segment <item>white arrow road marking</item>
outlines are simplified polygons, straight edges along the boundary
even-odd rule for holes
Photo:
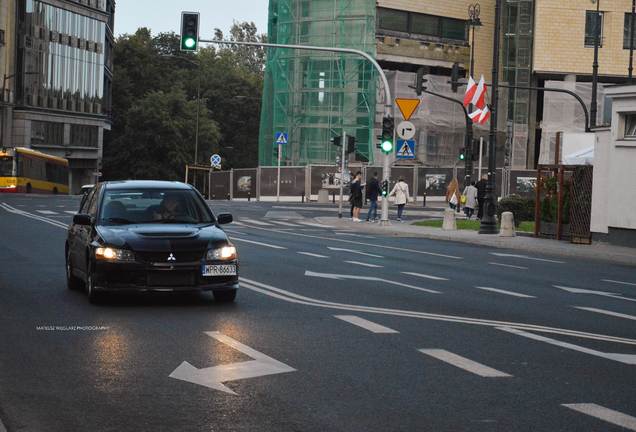
[[[636,286],[636,283],[627,282],[619,281],[608,279],[602,279],[603,282],[618,284],[632,286]]]
[[[377,314],[456,323],[484,326],[497,328],[506,327],[538,332],[555,334],[636,346],[636,339],[605,335],[540,325],[524,323],[489,320],[467,317],[437,314],[415,311],[374,307],[332,302],[311,298],[243,277],[240,277],[241,286],[264,295],[290,303],[335,310],[344,310],[352,312],[372,313]],[[326,275],[331,279],[338,279],[337,275]]]
[[[493,262],[489,262],[489,265],[499,266],[504,267],[518,269],[525,270],[529,269],[527,267],[511,265],[507,264]]]
[[[569,343],[560,341],[526,332],[518,329],[505,327],[502,327],[497,329],[538,341],[550,344],[564,348],[584,353],[630,365],[636,365],[636,355],[634,354],[606,353]]]
[[[362,266],[372,268],[381,268],[384,266],[373,264],[356,261],[345,261],[345,263]]]
[[[204,386],[213,389],[235,395],[237,394],[222,383],[226,382],[275,374],[297,371],[295,369],[245,345],[228,336],[216,331],[207,331],[206,334],[224,344],[253,358],[254,360],[198,369],[185,361],[172,372],[169,377]]]
[[[328,256],[320,255],[321,254],[316,254],[308,252],[296,252],[299,254],[308,256],[318,258],[329,258]]]
[[[620,294],[610,292],[598,291],[576,288],[557,285],[553,285],[554,287],[571,293],[580,294],[589,294],[603,296],[623,300],[629,301],[636,302],[636,299],[624,297]]]
[[[482,377],[491,378],[495,378],[512,377],[512,375],[502,372],[466,358],[442,349],[419,349],[418,351],[442,361]]]
[[[600,309],[588,307],[573,306],[574,308],[587,311],[594,312],[601,314],[617,317],[628,319],[636,321],[636,316],[629,315],[611,311]]]
[[[489,287],[485,287],[475,286],[475,288],[482,290],[494,292],[522,298],[536,298],[536,297],[528,295],[515,292],[508,291]]]
[[[340,248],[332,247],[328,247],[329,250],[336,251],[348,252],[349,253],[365,256],[377,258],[385,258],[382,256],[359,251],[352,249]]]
[[[449,279],[441,277],[424,274],[419,273],[407,272],[402,272],[402,274],[404,274],[422,278],[434,280],[443,281],[448,281]]]
[[[244,242],[247,243],[254,244],[270,248],[283,250],[288,248],[284,247],[275,245],[261,242],[244,239],[233,236],[232,235],[231,240],[234,241]]]
[[[591,416],[632,431],[636,431],[636,418],[608,408],[592,403],[579,403],[575,404],[561,404],[563,406],[578,412]]]
[[[367,320],[357,316],[351,315],[334,315],[334,317],[352,324],[370,331],[374,333],[389,334],[394,334],[399,332],[390,328],[381,325]]]
[[[549,259],[537,258],[524,255],[516,254],[503,253],[491,252],[490,254],[494,256],[505,257],[517,258],[530,260],[537,261],[553,263],[563,264],[566,262],[562,261]]]
[[[338,280],[346,279],[351,280],[359,280],[376,281],[398,286],[404,287],[416,290],[431,293],[438,294],[441,292],[433,290],[414,286],[406,284],[400,282],[392,281],[376,277],[367,276],[349,275],[341,275],[335,274],[321,273],[306,271],[304,276],[313,277],[317,277]]]

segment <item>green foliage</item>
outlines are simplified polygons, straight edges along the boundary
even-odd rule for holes
[[[501,220],[501,214],[504,212],[512,212],[514,216],[515,224],[518,228],[523,221],[534,221],[535,213],[535,199],[524,198],[518,195],[513,194],[499,201],[497,208],[497,212],[498,220]]]
[[[178,180],[184,178],[184,165],[194,161],[197,102],[197,94],[200,93],[198,163],[208,163],[210,155],[218,152],[223,157],[223,169],[257,166],[258,157],[258,136],[264,61],[264,51],[256,49],[238,50],[228,46],[201,48],[197,54],[184,53],[179,50],[180,38],[173,33],[163,33],[153,36],[149,29],[141,28],[134,34],[120,36],[113,49],[114,66],[113,85],[112,130],[105,135],[103,172],[106,179],[149,178]],[[253,23],[235,23],[231,31],[233,40],[263,40],[263,36],[257,35]]]
[[[558,186],[557,177],[555,176],[544,179],[543,188],[545,194],[541,206],[541,222],[557,223],[558,213]],[[562,224],[569,224],[570,206],[570,184],[564,184],[563,193]]]

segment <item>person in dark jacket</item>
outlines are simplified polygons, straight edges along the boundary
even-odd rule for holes
[[[360,222],[359,216],[363,203],[363,186],[361,182],[362,177],[361,172],[357,172],[354,179],[351,183],[351,201],[353,208],[353,222]]]
[[[370,203],[369,209],[367,215],[366,222],[376,222],[377,218],[377,205],[378,197],[380,193],[380,186],[378,178],[378,173],[374,171],[373,178],[369,182],[366,187],[366,191],[367,197]]]
[[[480,219],[483,217],[483,211],[486,193],[486,188],[488,176],[484,174],[481,179],[477,182],[475,186],[477,189],[478,213],[477,218]]]

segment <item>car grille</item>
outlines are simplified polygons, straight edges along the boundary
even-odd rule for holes
[[[136,256],[139,261],[147,263],[174,263],[199,262],[204,257],[205,251],[180,251],[178,252],[136,252]],[[171,253],[172,253],[176,261],[167,261]]]
[[[195,285],[195,274],[191,271],[187,272],[173,271],[162,271],[158,272],[148,272],[147,281],[148,286],[163,287],[174,287],[191,286]]]

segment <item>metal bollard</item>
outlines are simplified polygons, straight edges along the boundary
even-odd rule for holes
[[[336,196],[335,192],[332,192],[332,199],[334,205],[336,202]]]
[[[423,207],[426,207],[427,194],[425,192],[423,195]]]
[[[305,194],[304,190],[301,194],[301,202],[304,203],[305,203]]]
[[[251,192],[248,192],[248,202],[252,201],[251,200]]]
[[[227,200],[231,200],[231,196],[228,192],[227,196]]]
[[[216,199],[216,195],[214,193],[212,196],[212,200],[215,200]]]

